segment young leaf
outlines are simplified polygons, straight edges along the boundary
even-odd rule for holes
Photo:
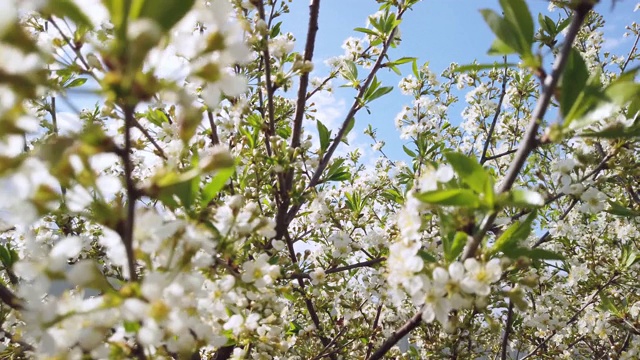
[[[319,120],[317,120],[317,127],[319,135],[319,139],[320,143],[321,153],[324,153],[328,147],[330,142],[330,137],[331,133],[323,123]]]
[[[460,232],[456,232],[451,243],[449,252],[444,254],[447,261],[454,261],[462,252],[467,242],[469,235],[463,232],[458,231]]]
[[[504,13],[505,19],[517,27],[519,33],[524,41],[524,45],[526,44],[529,49],[533,43],[534,33],[534,27],[533,20],[526,3],[524,0],[499,0]]]
[[[463,182],[468,185],[471,189],[480,194],[484,192],[486,184],[489,178],[488,174],[482,166],[473,158],[471,158],[463,154],[452,152],[445,152],[445,157]]]
[[[480,11],[485,21],[500,41],[510,49],[520,54],[524,54],[525,52],[520,38],[518,29],[509,21],[503,18],[494,11],[490,9],[482,9]],[[503,47],[503,49],[507,49]]]
[[[86,83],[87,79],[88,78],[75,78],[75,79],[68,83],[65,87],[68,88],[72,88],[81,86]]]
[[[201,194],[201,204],[203,208],[207,206],[211,200],[215,197],[228,181],[235,171],[234,167],[219,169],[212,177],[210,181],[203,188]]]
[[[585,86],[589,77],[589,73],[584,60],[580,54],[576,49],[572,48],[569,55],[562,77],[560,104],[561,114],[566,117]]]
[[[540,207],[544,205],[544,198],[537,192],[525,189],[514,189],[509,192],[506,196],[501,197],[500,204],[502,206],[513,206],[521,208],[535,208]]]
[[[406,154],[412,158],[414,158],[416,157],[416,153],[412,151],[405,145],[403,145],[403,149]]]
[[[430,204],[450,206],[464,206],[472,208],[476,208],[479,207],[480,203],[478,196],[470,190],[466,189],[448,189],[446,190],[437,190],[420,193],[415,195],[417,199]]]
[[[347,138],[349,133],[350,133],[353,128],[355,124],[355,118],[351,118],[348,123],[341,141],[347,145],[349,145]]]
[[[380,35],[374,31],[373,30],[361,27],[358,27],[354,28],[354,31],[360,32],[376,37]]]
[[[640,212],[630,209],[620,204],[613,201],[608,201],[610,208],[605,211],[611,214],[626,217],[635,217],[640,216]]]
[[[195,4],[195,0],[145,0],[139,15],[140,18],[148,18],[157,22],[161,29],[165,32],[169,30],[182,19],[193,6]]]
[[[536,212],[532,211],[523,222],[518,221],[511,225],[496,241],[490,250],[491,255],[501,251],[507,254],[512,250],[518,247],[518,244],[523,240],[527,238],[531,231],[531,225],[536,216]]]

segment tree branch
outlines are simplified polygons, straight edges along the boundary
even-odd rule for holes
[[[122,239],[126,251],[129,270],[130,280],[135,281],[137,277],[135,266],[135,257],[133,249],[133,234],[135,219],[135,203],[137,199],[137,190],[134,183],[133,176],[133,165],[130,156],[132,148],[131,139],[131,130],[134,125],[134,106],[130,105],[123,105],[125,125],[125,147],[122,153],[122,158],[124,165],[124,172],[127,195],[127,215],[123,230]]]
[[[380,359],[399,341],[408,334],[419,325],[422,320],[422,311],[419,311],[401,327],[390,336],[367,360],[376,360]]]
[[[24,301],[16,296],[11,290],[2,284],[0,284],[0,300],[11,308],[16,310],[20,310],[24,309]]]
[[[552,97],[565,66],[574,41],[587,15],[593,6],[592,2],[587,0],[583,0],[576,7],[574,11],[574,15],[565,38],[565,42],[553,65],[551,74],[546,77],[542,85],[543,90],[532,114],[532,118],[526,131],[522,141],[519,145],[515,157],[499,187],[498,193],[503,193],[509,191],[513,185],[526,160],[537,144],[536,138],[539,127],[550,103]],[[467,245],[463,254],[463,260],[475,256],[477,250],[488,229],[490,229],[498,213],[494,212],[486,217],[481,226],[472,239]]]
[[[346,132],[350,121],[361,108],[361,100],[374,78],[378,70],[380,69],[389,48],[397,32],[397,26],[391,32],[386,40],[380,53],[369,74],[360,87],[358,92],[339,130],[315,171],[313,176],[308,184],[307,189],[312,189],[318,184],[323,172],[328,165],[334,153]],[[289,211],[286,219],[288,224],[295,217],[302,204],[295,204]],[[396,19],[400,21],[404,13],[408,8],[407,7],[399,9]]]
[[[340,267],[332,268],[325,271],[326,274],[333,274],[358,268],[365,267],[371,267],[376,264],[380,263],[386,260],[386,257],[381,257],[370,260],[353,264]],[[292,274],[289,278],[300,279],[306,279],[310,278],[310,273],[301,273],[299,274]]]
[[[566,63],[573,43],[582,24],[594,4],[588,0],[583,0],[575,9],[573,19],[569,27],[564,45],[553,66],[552,74],[546,77],[542,93],[532,115],[532,119],[522,142],[519,147],[514,160],[510,167],[506,176],[499,189],[500,193],[507,191],[511,188],[526,159],[535,146],[537,130],[550,102],[551,97]],[[369,360],[379,359],[405,335],[418,326],[423,312],[419,311],[404,324],[398,331],[388,338]],[[492,226],[497,214],[494,212],[487,217],[478,231],[464,250],[463,259],[473,257],[485,234]]]

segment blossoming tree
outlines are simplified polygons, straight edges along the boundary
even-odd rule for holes
[[[290,10],[286,0],[38,0],[0,0],[0,171],[2,219],[0,309],[2,358],[91,359],[250,359],[596,358],[633,359],[640,356],[639,191],[640,84],[636,80],[640,29],[635,22],[626,27],[635,42],[625,55],[602,50],[604,21],[594,0],[552,1],[557,17],[532,16],[524,0],[501,0],[502,13],[487,9],[480,11],[496,38],[489,52],[498,56],[495,64],[452,65],[438,76],[415,58],[395,58],[393,49],[401,45],[400,23],[419,0],[379,0],[380,8],[344,45],[345,54],[330,61],[330,72],[311,79],[321,0],[311,0],[303,53],[294,52],[294,34],[282,32],[279,17]],[[381,70],[399,72],[402,64],[412,69],[397,85],[409,103],[395,119],[410,164],[388,157],[372,126],[365,131],[380,157],[367,169],[358,151],[337,156],[361,111],[394,89],[377,78]],[[316,115],[314,99],[334,83],[353,89],[353,102],[337,128],[329,129]],[[75,109],[70,99],[91,90],[98,101],[94,107]],[[451,120],[450,106],[463,105],[462,122]],[[455,92],[467,89],[463,102]]]

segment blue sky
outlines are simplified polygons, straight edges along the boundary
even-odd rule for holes
[[[498,0],[485,1],[469,0],[426,0],[416,5],[413,10],[406,13],[400,27],[403,41],[399,47],[390,51],[391,58],[396,59],[405,56],[417,57],[419,65],[429,60],[431,70],[439,73],[452,62],[467,64],[476,59],[481,63],[490,63],[500,59],[486,55],[494,37],[484,22],[479,11],[482,7],[499,10]],[[329,71],[322,62],[328,58],[343,54],[342,42],[350,36],[361,37],[361,33],[354,32],[352,28],[365,26],[367,16],[376,12],[380,5],[374,0],[321,0],[319,24],[314,61],[316,67],[313,76],[323,76]],[[361,132],[369,123],[378,130],[378,137],[386,142],[385,152],[393,158],[404,158],[398,132],[395,128],[393,121],[400,108],[411,101],[409,97],[401,95],[397,88],[400,77],[384,68],[378,75],[385,85],[394,85],[394,91],[371,104],[371,116],[362,109],[356,117],[356,126],[352,132],[356,137],[352,143],[362,148],[366,154],[370,154],[369,142]],[[640,18],[640,12],[633,12],[637,1],[627,0],[618,1],[612,11],[611,0],[604,0],[595,8],[603,14],[607,23],[604,29],[608,47],[616,54],[627,54],[633,42],[631,37],[623,38],[624,26]],[[284,15],[282,29],[294,33],[297,39],[296,50],[303,51],[306,36],[309,1],[297,0],[290,4],[291,13]],[[336,80],[334,84],[335,93],[333,97],[320,99],[323,107],[318,112],[326,111],[329,123],[336,126],[342,121],[355,93],[353,89],[339,89],[340,81]],[[557,19],[558,13],[548,13],[546,0],[532,0],[527,2],[535,20],[539,12]],[[462,108],[456,108],[450,113],[451,119],[455,124]],[[410,73],[410,63],[401,68],[403,75]],[[290,96],[295,94],[295,88]]]

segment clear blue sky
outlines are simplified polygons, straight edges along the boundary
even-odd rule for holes
[[[499,4],[497,0],[486,1],[470,0],[426,0],[416,5],[413,10],[406,13],[401,28],[403,43],[389,52],[392,59],[406,56],[418,57],[419,65],[429,60],[432,71],[439,73],[451,63],[466,64],[476,59],[482,63],[490,63],[500,59],[485,55],[494,38],[478,11],[482,8],[492,8],[499,11]],[[313,75],[318,76],[326,75],[328,68],[322,63],[327,58],[343,54],[342,43],[348,36],[362,37],[362,33],[354,32],[352,28],[364,26],[368,15],[376,12],[380,5],[372,0],[321,0],[319,23],[314,61],[316,68]],[[358,133],[356,144],[368,144],[362,132],[370,122],[378,131],[378,136],[387,143],[385,150],[392,158],[403,158],[399,135],[392,122],[402,106],[409,103],[411,99],[396,90],[371,104],[371,116],[363,110],[356,116],[357,124],[353,131]],[[640,19],[640,12],[632,12],[637,2],[632,0],[618,1],[612,11],[611,0],[604,0],[595,8],[604,15],[607,22],[605,29],[605,38],[614,53],[627,54],[634,40],[630,37],[623,38],[624,26]],[[296,0],[290,4],[291,12],[283,17],[282,30],[293,32],[297,39],[296,50],[303,51],[308,19],[308,1]],[[343,111],[338,121],[342,121],[355,93],[353,89],[340,89],[338,79],[334,83],[336,103],[334,111]],[[557,19],[558,13],[548,13],[548,0],[529,0],[528,5],[535,20],[540,12]],[[378,75],[385,85],[392,85],[396,88],[400,77],[384,68]],[[450,114],[453,123],[461,115],[457,107]],[[410,63],[401,68],[403,75],[410,73]],[[366,153],[371,152],[367,145]]]

